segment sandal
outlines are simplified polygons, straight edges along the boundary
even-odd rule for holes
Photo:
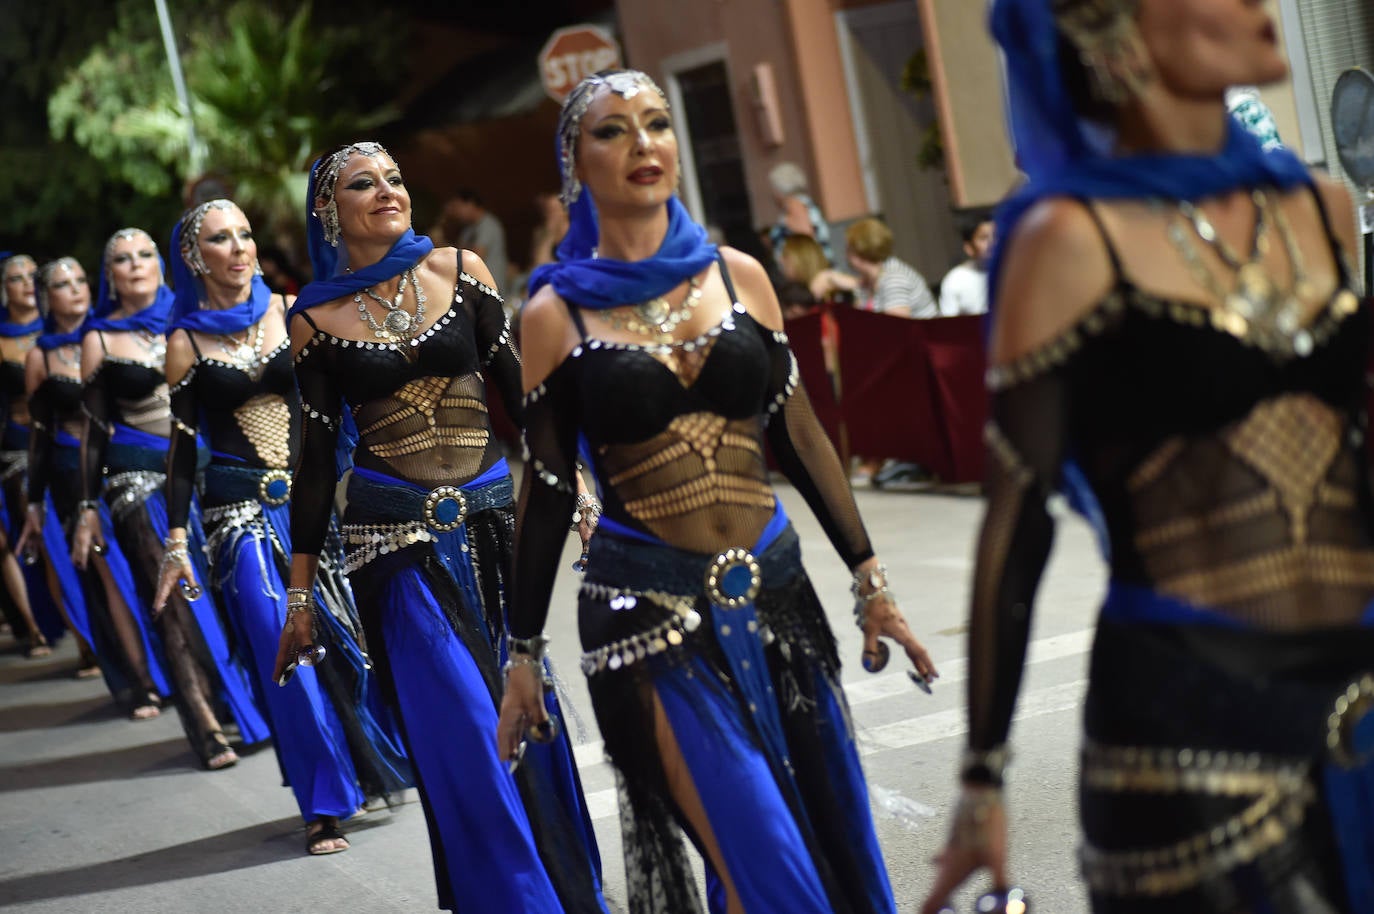
[[[332,817],[323,817],[307,825],[307,854],[314,856],[328,855],[348,850],[350,845],[346,837],[339,827],[337,820]]]
[[[203,754],[205,769],[210,770],[218,770],[231,767],[239,761],[239,757],[228,741],[223,732],[216,730],[207,735]]]
[[[145,692],[130,712],[129,716],[131,720],[138,721],[154,719],[161,715],[162,700],[156,692],[150,690]]]
[[[49,656],[53,653],[50,644],[41,632],[35,631],[29,638],[25,655],[27,659],[36,659]]]

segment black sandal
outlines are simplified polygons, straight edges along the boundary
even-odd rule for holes
[[[160,716],[162,705],[162,700],[156,692],[149,690],[144,693],[129,713],[130,719],[136,721],[151,720]]]
[[[323,817],[307,825],[306,835],[307,851],[308,855],[317,856],[328,855],[349,850],[350,846],[346,837],[339,827],[337,820],[331,817]],[[344,842],[343,847],[333,846],[326,848],[322,846],[327,842],[339,842]]]
[[[52,655],[52,650],[51,645],[41,632],[36,631],[30,635],[25,652],[26,659],[39,659]]]
[[[204,765],[207,770],[219,770],[234,766],[239,761],[239,757],[224,735],[222,731],[215,730],[207,735],[203,753]]]

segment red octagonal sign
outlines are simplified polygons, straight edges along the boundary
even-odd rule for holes
[[[605,28],[593,25],[577,25],[557,29],[550,37],[540,52],[539,61],[542,82],[550,97],[561,103],[582,79],[600,70],[621,66],[619,45]]]

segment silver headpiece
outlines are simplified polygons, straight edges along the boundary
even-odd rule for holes
[[[576,176],[576,162],[577,146],[581,130],[581,121],[598,91],[603,87],[625,99],[631,99],[641,91],[652,90],[667,104],[666,94],[647,74],[637,70],[616,70],[591,75],[582,80],[565,99],[558,124],[559,157],[562,181],[560,199],[566,208],[580,196],[581,185]]]
[[[315,206],[314,214],[321,222],[324,240],[332,246],[337,247],[340,231],[335,194],[335,189],[340,172],[349,158],[355,154],[374,157],[380,154],[395,159],[381,144],[373,142],[363,142],[345,146],[321,163],[317,173],[315,192],[316,198],[325,200],[324,206]]]
[[[3,269],[4,274],[8,274],[12,265],[20,263],[27,263],[31,269],[36,267],[36,263],[32,257],[26,254],[15,254],[3,260],[0,265]],[[0,275],[0,309],[8,309],[8,297],[6,285],[3,281],[4,277]]]
[[[199,242],[199,234],[204,219],[211,210],[228,210],[237,208],[236,204],[227,199],[220,198],[205,202],[187,211],[181,219],[181,232],[179,238],[179,254],[195,276],[202,276],[208,272],[208,268],[203,259]],[[255,272],[261,271],[255,265]]]
[[[1151,76],[1151,67],[1135,18],[1139,8],[1139,0],[1054,0],[1053,11],[1059,28],[1077,50],[1090,78],[1094,96],[1101,101],[1115,105],[1138,93]]]
[[[118,294],[115,288],[111,260],[115,245],[119,242],[137,238],[144,238],[156,249],[156,243],[146,231],[136,227],[129,227],[118,230],[110,237],[105,247],[102,262],[103,271],[108,291],[108,296],[111,301],[118,302]],[[161,262],[159,258],[159,284],[163,281]]]
[[[46,299],[48,290],[56,273],[60,270],[72,275],[80,266],[79,262],[73,257],[65,256],[47,263],[39,270],[38,281],[36,285],[37,301],[41,312],[46,316],[48,308]]]

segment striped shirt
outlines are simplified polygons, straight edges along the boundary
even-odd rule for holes
[[[890,257],[881,264],[869,310],[884,313],[894,308],[908,308],[912,318],[931,318],[940,316],[939,308],[925,280],[914,268],[895,257]]]

